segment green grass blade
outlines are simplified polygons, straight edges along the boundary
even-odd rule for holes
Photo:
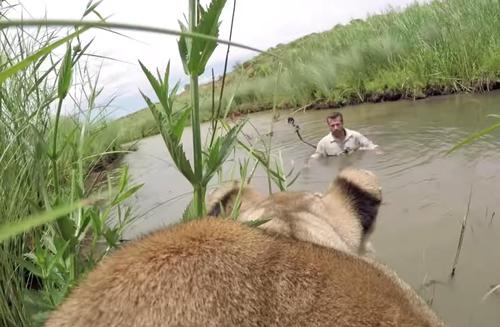
[[[183,63],[183,68],[185,73],[189,75],[188,61],[189,63],[189,56],[188,43],[190,44],[186,38],[187,37],[181,36],[178,41],[178,48],[182,63]],[[187,30],[185,26],[179,21],[179,24],[182,32],[186,32]]]
[[[41,57],[51,52],[56,48],[63,44],[64,44],[89,29],[91,27],[85,27],[73,33],[39,50],[33,54],[27,57],[23,60],[8,68],[1,72],[0,73],[0,85],[8,78],[14,74],[24,69]],[[0,28],[2,28],[2,22],[0,22]]]
[[[271,56],[278,58],[275,54],[270,54],[266,51],[239,43],[229,41],[198,33],[190,32],[182,32],[175,30],[141,25],[122,23],[115,23],[99,21],[64,20],[46,20],[34,19],[32,20],[20,20],[0,21],[0,29],[7,27],[28,26],[47,26],[82,27],[81,33],[82,32],[87,29],[94,28],[120,29],[138,31],[179,36],[184,36],[190,38],[197,38],[214,41],[218,43],[224,44],[261,53],[269,54]],[[69,40],[67,38],[63,43]]]
[[[181,111],[176,113],[173,118],[174,118],[172,122],[168,127],[167,125],[169,137],[171,138],[173,143],[177,144],[181,142],[181,138],[185,127],[186,126],[191,113],[189,109],[184,109]]]
[[[196,28],[196,32],[212,36],[216,38],[218,37],[219,23],[219,18],[227,0],[213,0],[210,4],[206,11],[202,13],[199,24]],[[198,75],[202,75],[209,59],[218,44],[213,41],[197,39],[193,44],[193,52],[199,53],[200,55],[195,65]]]
[[[194,173],[189,160],[188,160],[184,151],[181,143],[175,145],[167,142],[168,149],[176,166],[179,170],[186,178],[189,182],[193,184],[196,180]]]
[[[258,227],[272,220],[272,218],[267,218],[265,219],[259,219],[243,222],[243,224],[248,226],[254,228]]]
[[[117,205],[119,204],[134,194],[139,190],[141,189],[144,184],[139,184],[134,186],[122,193],[113,201],[112,205]]]
[[[246,120],[243,121],[243,122],[234,126],[228,131],[226,135],[219,137],[211,149],[209,149],[209,154],[205,169],[205,173],[203,177],[202,185],[207,185],[217,170],[221,167],[223,163],[227,158],[231,151],[234,147],[238,136],[241,130],[245,124]]]
[[[40,214],[36,214],[28,217],[17,222],[4,224],[0,228],[0,242],[1,242],[19,234],[20,234],[40,225],[48,223],[74,211],[75,210],[90,204],[88,200],[84,200],[67,205],[61,206],[53,210],[47,211]],[[3,221],[7,221],[7,219],[2,219]]]
[[[102,20],[102,18],[99,13],[95,10],[103,1],[104,0],[100,0],[95,3],[93,3],[90,1],[87,5],[87,7],[83,15],[83,18],[92,12],[93,12],[99,16]]]
[[[73,72],[72,53],[72,49],[70,44],[68,42],[66,52],[59,72],[58,81],[58,96],[60,99],[64,99],[69,91],[71,84]]]
[[[165,108],[164,92],[162,92],[162,82],[161,80],[157,80],[154,76],[139,59],[138,61],[140,66],[147,78],[155,93],[163,107]]]
[[[452,147],[446,154],[447,155],[448,155],[462,147],[473,142],[486,135],[499,128],[500,128],[500,122],[495,124],[484,129],[469,135],[469,136],[457,144]]]
[[[182,217],[182,221],[185,222],[196,219],[197,217],[196,209],[194,205],[193,199],[191,199],[191,200],[186,207],[183,213]]]

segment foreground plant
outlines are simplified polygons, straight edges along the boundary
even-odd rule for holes
[[[212,0],[207,8],[200,6],[198,1],[189,0],[189,20],[187,26],[180,23],[181,31],[186,34],[180,36],[178,46],[185,73],[190,77],[189,91],[191,100],[189,104],[176,110],[174,104],[179,104],[177,100],[178,84],[170,88],[169,83],[170,63],[162,77],[158,71],[156,77],[139,61],[141,67],[159,100],[158,105],[141,92],[153,116],[176,167],[190,183],[193,188],[193,201],[185,212],[184,219],[191,219],[203,216],[205,212],[205,196],[208,184],[216,173],[221,173],[222,165],[231,153],[233,153],[237,145],[241,145],[256,161],[264,166],[268,175],[278,186],[282,191],[294,181],[287,185],[282,162],[278,163],[273,167],[270,151],[260,151],[252,145],[237,140],[246,121],[242,120],[231,127],[227,124],[216,124],[220,118],[223,99],[224,82],[226,71],[224,71],[217,110],[214,97],[215,88],[212,89],[212,101],[210,121],[212,122],[208,137],[209,142],[203,146],[201,139],[200,100],[200,93],[198,85],[198,77],[205,72],[207,63],[217,45],[217,40],[219,32],[219,18],[227,0]],[[192,167],[186,155],[181,142],[181,138],[189,117],[191,117],[191,122],[193,145],[193,163]],[[231,99],[227,104],[224,117],[226,117],[232,104]],[[189,35],[204,35],[208,38],[197,38]],[[226,56],[226,68],[228,58],[230,39]],[[239,176],[244,180],[246,176]]]
[[[77,29],[66,37],[58,39],[55,33],[47,29],[28,30],[20,28],[12,30],[1,29],[0,48],[0,168],[0,307],[0,326],[33,326],[43,322],[45,315],[61,301],[70,288],[112,248],[117,246],[124,228],[132,221],[131,211],[123,202],[138,190],[141,185],[131,186],[126,168],[119,173],[118,182],[108,181],[108,186],[97,194],[95,183],[89,183],[88,174],[98,162],[116,148],[116,142],[106,135],[95,120],[96,99],[100,93],[98,77],[92,78],[85,61],[90,44],[70,43],[87,29]],[[51,54],[56,47],[67,44],[67,50],[61,59]],[[74,107],[77,112],[73,116],[62,115],[63,105]],[[95,11],[96,5],[89,2],[84,16]],[[75,102],[76,91],[85,95],[82,103]],[[87,200],[91,195],[102,201]],[[55,113],[51,110],[55,104]]]
[[[159,73],[156,78],[141,62],[140,65],[159,99],[159,105],[154,104],[146,95],[142,94],[155,119],[165,143],[176,166],[193,187],[193,194],[192,211],[188,210],[186,218],[202,217],[205,212],[204,204],[207,185],[230,153],[234,146],[243,123],[237,124],[230,129],[226,135],[214,137],[209,148],[202,149],[199,98],[198,77],[204,73],[207,63],[217,45],[217,40],[219,32],[219,18],[227,0],[213,0],[206,9],[199,5],[198,1],[190,0],[188,27],[180,23],[181,31],[210,36],[215,39],[189,38],[183,35],[179,38],[178,45],[185,73],[190,76],[190,87],[191,101],[189,106],[174,113],[173,106],[178,88],[178,83],[170,90],[169,85],[169,64],[162,79]],[[189,162],[183,149],[181,138],[189,116],[191,117],[191,122],[193,141],[193,167]],[[214,136],[217,131],[213,130]]]
[[[448,155],[467,145],[472,143],[478,140],[484,136],[491,134],[495,130],[500,128],[500,122],[497,122],[479,131],[473,133],[469,135],[465,138],[456,144],[449,150],[445,153]],[[500,115],[490,114],[489,117],[494,118],[498,120],[500,120]]]
[[[170,90],[168,81],[170,64],[168,65],[163,78],[158,74],[156,78],[141,62],[141,66],[152,86],[159,100],[159,104],[155,104],[146,95],[142,94],[146,102],[154,117],[167,148],[176,167],[189,182],[193,185],[194,195],[192,207],[193,211],[189,210],[187,214],[186,219],[203,216],[204,212],[204,202],[207,185],[215,174],[219,169],[232,151],[238,135],[244,123],[237,124],[228,130],[226,134],[222,136],[217,136],[211,147],[204,151],[200,151],[199,155],[194,156],[194,169],[191,165],[184,151],[181,138],[188,119],[193,110],[190,106],[177,111],[173,111],[173,105],[175,101],[178,83]],[[201,146],[200,122],[196,125],[192,125],[193,134],[193,138],[198,137]],[[198,164],[202,166],[197,168]]]

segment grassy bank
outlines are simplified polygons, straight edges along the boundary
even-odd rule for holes
[[[345,26],[337,26],[327,32],[310,36],[274,50],[275,54],[285,59],[284,71],[277,92],[278,102],[284,106],[301,106],[317,102],[329,103],[334,106],[370,101],[395,100],[402,98],[420,98],[432,95],[478,91],[499,87],[500,76],[500,37],[496,31],[500,26],[500,2],[496,0],[467,1],[463,0],[433,1],[426,5],[413,5],[401,13],[390,11],[385,14],[371,17],[365,21],[357,20]],[[259,56],[240,67],[240,71],[246,79],[235,98],[235,104],[243,106],[250,104],[270,106],[272,99],[271,85],[275,79],[278,64],[273,57]]]
[[[107,179],[96,175],[112,158],[116,160],[118,145],[115,137],[104,121],[95,119],[98,108],[96,100],[100,92],[98,77],[89,73],[85,51],[91,51],[86,46],[75,41],[67,47],[64,56],[49,54],[40,57],[25,68],[8,76],[0,84],[0,226],[11,226],[29,216],[34,216],[87,199],[92,195],[104,200],[100,206],[78,207],[62,217],[55,223],[49,223],[33,229],[25,233],[0,242],[0,326],[37,326],[43,321],[47,313],[58,304],[73,285],[100,260],[102,255],[118,244],[122,230],[130,220],[130,211],[120,211],[123,200],[136,189],[129,187],[126,169],[121,173],[119,187],[110,186],[98,194],[96,190],[97,182]],[[15,28],[0,30],[0,69],[3,78],[10,68],[58,40],[54,31],[43,28],[36,29]],[[64,106],[74,114],[68,115],[59,114]],[[9,7],[0,10],[2,20]],[[116,224],[109,224],[113,212]]]
[[[401,12],[389,10],[383,14],[372,16],[365,20],[355,20],[346,25],[339,25],[326,32],[313,34],[270,50],[276,56],[260,55],[238,66],[227,76],[224,106],[232,99],[231,111],[244,113],[269,109],[275,104],[281,108],[293,108],[297,107],[316,108],[340,107],[345,105],[366,102],[392,101],[402,99],[419,99],[429,96],[462,92],[477,92],[500,88],[500,0],[446,0],[423,5],[414,4]],[[115,122],[124,140],[131,140],[158,133],[147,109]],[[200,103],[201,117],[208,118],[211,105],[211,85],[203,85]],[[216,81],[216,90],[220,83]]]

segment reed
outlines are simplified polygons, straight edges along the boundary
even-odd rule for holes
[[[451,273],[450,275],[452,279],[455,275],[456,269],[458,262],[459,256],[462,249],[464,236],[468,219],[470,210],[470,207],[472,195],[472,186],[471,188],[468,200],[467,209],[461,224],[461,229],[459,237],[459,239],[455,256],[452,267]]]

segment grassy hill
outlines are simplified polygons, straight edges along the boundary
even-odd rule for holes
[[[336,107],[364,102],[392,101],[400,99],[420,99],[428,96],[464,92],[477,92],[500,88],[500,0],[444,0],[422,5],[414,4],[401,12],[390,10],[382,14],[372,16],[365,20],[354,20],[345,25],[337,25],[328,31],[309,35],[292,42],[268,50],[271,55],[261,54],[248,61],[236,66],[227,76],[223,109],[231,102],[230,110],[243,113],[269,109],[275,106],[279,108],[297,107],[316,108]],[[114,122],[126,141],[157,133],[150,114],[142,111]],[[211,85],[204,85],[201,102],[202,118],[209,119],[211,110]],[[187,102],[187,96],[180,95],[180,102]],[[216,84],[216,95],[220,86],[220,79]]]

